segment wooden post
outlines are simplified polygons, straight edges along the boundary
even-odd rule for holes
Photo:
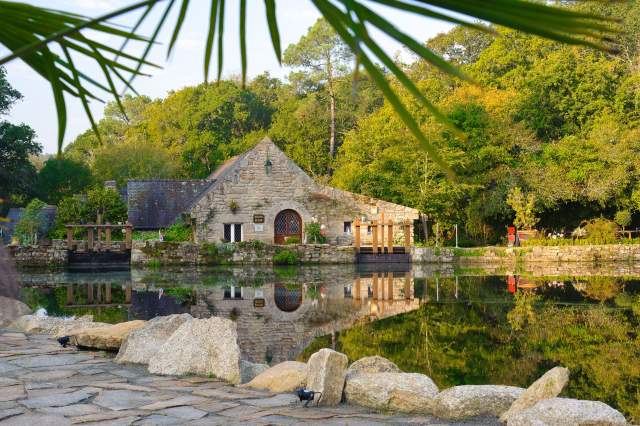
[[[384,235],[385,237],[384,228],[384,212],[380,212],[380,219],[378,225],[380,244],[380,253],[384,253],[385,251],[385,244],[384,239],[385,241]]]
[[[68,285],[66,289],[66,304],[68,305],[72,305],[73,303],[73,287],[72,285]]]
[[[372,248],[373,254],[377,254],[378,252],[378,229],[377,222],[378,221],[374,220],[370,223],[372,223]]]
[[[360,277],[359,275],[355,277],[354,292],[354,296],[353,294],[354,303],[360,303],[361,301],[361,286]]]
[[[94,295],[93,286],[92,284],[87,284],[87,304],[93,304],[94,299]]]
[[[91,225],[89,228],[88,226],[88,234],[87,232],[88,237],[87,246],[88,250],[92,250],[94,246],[94,229]]]
[[[101,304],[103,300],[102,297],[102,284],[97,284],[96,287],[96,299],[99,305],[100,304]]]
[[[100,225],[102,225],[102,214],[98,213],[97,216],[97,241],[101,241],[102,229]]]
[[[360,236],[361,238],[360,229],[360,222],[359,218],[356,218],[354,222],[354,233],[355,231],[354,238],[354,244],[356,253],[360,253]]]
[[[108,284],[105,284],[105,301],[107,304],[111,304],[112,302],[111,284],[110,283],[106,283]]]
[[[126,231],[125,232],[125,248],[127,249],[131,249],[132,243],[132,225],[128,223],[125,226]]]
[[[131,304],[132,288],[130,284],[126,286],[125,291],[125,303],[127,304]]]
[[[410,253],[411,240],[410,231],[410,222],[407,218],[404,221],[404,237],[405,253]]]
[[[67,231],[67,249],[71,250],[73,245],[73,229],[71,226],[67,225],[66,227]]]
[[[413,295],[411,293],[411,276],[410,272],[405,272],[404,294],[406,300],[407,299],[408,300],[413,299]],[[426,290],[425,288],[425,292],[426,294]]]
[[[107,223],[105,229],[105,244],[107,249],[111,247],[111,224],[109,223]]]
[[[388,221],[388,225],[387,233],[388,231],[387,240],[388,248],[387,252],[391,254],[393,253],[393,222],[390,218]]]
[[[393,287],[394,276],[393,272],[388,272],[387,281],[387,299],[392,303],[394,299],[394,285]]]
[[[372,274],[372,279],[373,295],[372,295],[374,300],[378,300],[378,274],[379,273],[375,272],[373,273]]]

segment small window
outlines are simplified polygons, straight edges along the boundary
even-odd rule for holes
[[[367,226],[367,235],[371,235],[372,233],[372,226]]]
[[[352,232],[352,222],[348,221],[345,221],[343,225],[343,230],[345,234],[351,234]]]
[[[224,288],[224,299],[242,299],[242,287],[229,286]]]
[[[242,241],[242,224],[224,224],[224,235],[223,237],[226,242],[238,242]]]

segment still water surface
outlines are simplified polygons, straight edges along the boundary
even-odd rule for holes
[[[242,356],[254,362],[275,363],[290,359],[305,359],[319,347],[332,347],[348,355],[351,360],[370,355],[380,355],[393,360],[403,371],[428,373],[441,388],[461,384],[502,384],[526,386],[554,365],[566,365],[571,371],[570,384],[563,394],[570,397],[601,400],[619,409],[632,421],[640,422],[640,338],[637,333],[640,322],[640,276],[604,269],[591,276],[484,275],[480,269],[468,274],[416,266],[408,270],[368,272],[345,266],[291,268],[238,268],[183,270],[169,270],[22,272],[21,277],[23,299],[33,308],[44,307],[50,315],[62,316],[92,314],[95,320],[112,323],[184,312],[200,317],[215,315],[236,320]]]

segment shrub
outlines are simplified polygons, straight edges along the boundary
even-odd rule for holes
[[[618,227],[615,222],[604,218],[597,218],[587,222],[584,226],[586,233],[586,239],[590,242],[596,244],[607,244],[614,243],[617,238],[616,234]]]
[[[283,250],[273,256],[273,263],[276,265],[294,265],[299,263],[299,259],[298,254],[294,252],[289,250]]]
[[[322,244],[326,242],[326,238],[321,234],[321,227],[319,223],[309,223],[305,225],[305,231],[308,243],[318,243]]]
[[[191,231],[191,227],[185,224],[178,220],[176,223],[165,229],[163,233],[165,241],[178,242],[190,241],[192,233]]]
[[[534,228],[538,221],[538,219],[535,215],[535,198],[533,194],[524,194],[519,187],[515,187],[509,192],[506,202],[514,210],[515,214],[514,225],[520,229],[530,229]]]
[[[632,220],[632,216],[630,211],[628,210],[619,210],[615,215],[614,219],[615,223],[622,227],[623,229],[631,224]]]
[[[15,235],[21,244],[27,244],[36,243],[38,239],[45,231],[45,218],[43,212],[43,210],[46,205],[44,202],[38,199],[33,199],[25,208],[21,217],[15,227]]]
[[[285,244],[300,244],[301,241],[299,237],[295,236],[291,236],[293,237],[287,237],[285,241]]]

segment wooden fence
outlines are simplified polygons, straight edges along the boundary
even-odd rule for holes
[[[95,237],[97,237],[97,241],[102,241],[102,235],[104,231],[104,244],[107,249],[111,246],[112,236],[112,231],[125,229],[125,245],[126,249],[131,249],[131,246],[133,226],[129,223],[122,225],[115,225],[107,223],[107,224],[66,224],[67,234],[67,248],[72,250],[74,239],[74,229],[82,229],[87,231],[87,250],[93,250],[96,241]]]
[[[368,234],[368,229],[371,228],[371,246],[374,254],[385,253],[393,254],[394,250],[394,235],[397,231],[403,233],[403,242],[405,253],[409,253],[411,245],[411,220],[405,219],[401,222],[394,223],[393,219],[384,220],[384,213],[380,213],[380,220],[373,220],[369,222],[362,222],[357,217],[354,222],[354,244],[356,252],[360,253],[360,248],[366,246],[361,234],[363,227],[365,231],[365,235]]]

